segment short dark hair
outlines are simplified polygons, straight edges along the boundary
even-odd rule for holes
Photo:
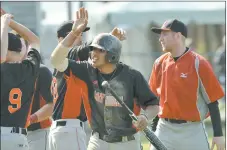
[[[19,38],[24,40],[25,42],[26,48],[28,48],[29,44],[27,40],[26,40],[17,33],[16,36],[19,37]]]
[[[20,38],[12,33],[8,33],[8,50],[16,52],[21,52],[22,46],[22,44]]]

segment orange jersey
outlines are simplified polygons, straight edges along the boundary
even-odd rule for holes
[[[189,50],[184,54],[183,54],[176,62],[169,52],[164,54],[157,59],[154,64],[149,82],[150,87],[153,92],[160,98],[160,107],[159,118],[165,118],[176,119],[192,121],[198,121],[202,120],[206,118],[209,112],[207,105],[208,104],[216,101],[224,96],[224,92],[219,83],[209,63],[205,58],[198,54]]]
[[[55,90],[58,94],[56,101],[54,102],[55,104],[52,116],[53,120],[65,119],[79,119],[82,121],[86,121],[87,119],[84,108],[83,103],[83,99],[86,98],[87,91],[87,87],[85,83],[81,80],[73,75],[71,71],[69,71],[63,75],[59,71],[55,78],[54,79],[56,83],[57,81],[57,89]]]

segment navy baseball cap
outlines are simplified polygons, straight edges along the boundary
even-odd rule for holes
[[[62,37],[65,38],[72,29],[72,28],[74,21],[70,20],[71,21],[67,21],[63,22],[57,30],[57,36],[58,38]],[[83,32],[89,31],[90,29],[90,27],[86,27],[84,31]]]
[[[174,20],[169,20],[165,21],[161,28],[152,27],[151,30],[156,33],[159,34],[163,31],[167,31],[180,32],[183,36],[187,38],[187,29],[186,25],[182,22],[176,19],[172,19]]]
[[[8,33],[8,50],[16,52],[21,52],[22,46],[22,44],[20,38],[12,33]]]

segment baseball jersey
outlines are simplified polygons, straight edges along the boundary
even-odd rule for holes
[[[53,87],[52,87],[55,94],[55,98],[57,98],[55,102],[55,104],[52,116],[53,120],[64,119],[79,119],[82,121],[86,121],[87,119],[84,108],[82,99],[82,95],[83,86],[81,86],[81,81],[76,77],[70,75],[65,77],[64,73],[60,72],[58,72],[55,68],[53,82]],[[88,58],[90,49],[87,43],[84,44],[80,46],[76,46],[69,51],[68,57],[69,59],[78,60],[87,60]]]
[[[78,77],[81,81],[79,82],[83,83],[84,89],[87,88],[88,93],[88,97],[84,99],[84,104],[89,123],[90,123],[92,130],[100,133],[101,134],[105,134],[113,136],[122,136],[131,135],[137,132],[135,127],[132,124],[132,120],[126,111],[107,90],[103,89],[101,85],[104,80],[100,75],[99,71],[91,66],[88,62],[78,62],[69,60],[69,64],[68,68],[64,73],[68,76],[69,75],[74,77]],[[141,107],[145,107],[149,105],[158,105],[158,101],[156,97],[149,88],[148,84],[144,78],[141,73],[133,69],[126,65],[119,63],[117,69],[121,69],[115,72],[117,73],[109,83],[110,85],[122,99],[131,110],[137,115],[139,115]],[[86,93],[82,95],[87,96]]]
[[[170,53],[166,53],[159,57],[155,62],[153,66],[152,72],[149,83],[152,90],[160,99],[160,108],[159,117],[162,118],[178,119],[192,121],[198,121],[203,120],[207,117],[209,112],[208,109],[207,104],[214,102],[224,96],[224,92],[215,76],[210,64],[205,58],[198,54],[189,50],[178,59],[175,62]]]
[[[31,113],[32,114],[33,114],[37,111],[43,106],[48,103],[52,103],[53,101],[53,97],[51,92],[52,74],[51,72],[45,65],[41,64],[40,66],[38,80],[37,78],[36,89],[34,95],[34,99],[32,108]],[[47,128],[50,127],[51,123],[51,121],[50,119],[46,119],[46,120],[36,123],[30,125],[28,128],[29,131],[33,131],[39,129]]]
[[[19,63],[18,62],[12,63],[2,63],[1,66],[1,126],[8,127],[19,127],[23,128],[27,127],[28,123],[28,116],[29,116],[31,112],[31,108],[33,100],[33,95],[35,87],[35,83],[38,75],[40,64],[41,58],[40,60],[40,55],[38,51],[32,48],[33,49],[30,49],[26,59]]]

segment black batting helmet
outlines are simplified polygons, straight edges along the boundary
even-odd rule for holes
[[[119,39],[112,35],[113,34],[107,33],[101,33],[96,36],[92,42],[93,43],[89,46],[93,47],[107,51],[106,60],[107,58],[108,62],[113,63],[118,63],[120,58],[122,45]]]

